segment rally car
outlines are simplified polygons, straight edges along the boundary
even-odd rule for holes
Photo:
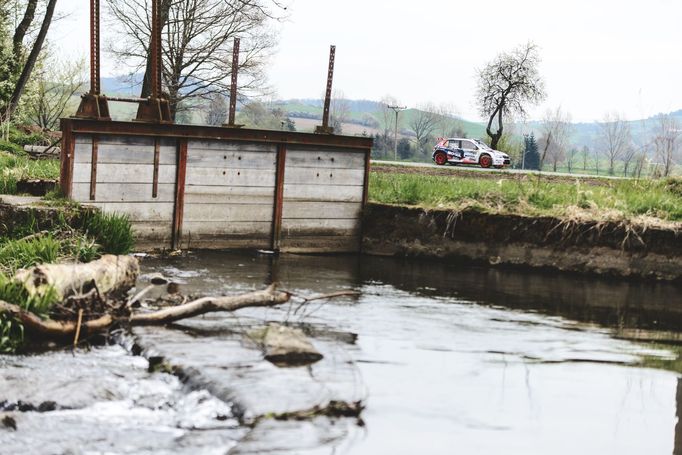
[[[457,138],[439,138],[437,143],[434,147],[432,158],[437,165],[454,164],[458,164],[479,165],[484,168],[502,168],[511,164],[509,156],[502,152],[493,149],[483,142],[475,139]]]

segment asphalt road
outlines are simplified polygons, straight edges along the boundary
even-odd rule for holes
[[[427,168],[451,168],[460,171],[483,172],[490,173],[513,174],[539,174],[551,176],[555,176],[577,178],[594,178],[617,179],[622,179],[623,177],[616,176],[585,174],[573,173],[554,172],[514,169],[509,168],[503,169],[497,169],[491,168],[485,169],[477,166],[465,165],[460,165],[456,166],[450,165],[439,166],[434,163],[427,163],[409,162],[397,161],[371,160],[371,163],[379,165],[382,164],[410,167]]]

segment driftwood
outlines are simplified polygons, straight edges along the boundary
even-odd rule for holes
[[[82,333],[90,334],[106,330],[115,324],[128,325],[161,325],[212,312],[230,312],[246,307],[273,306],[287,302],[291,296],[288,292],[275,290],[275,284],[263,290],[235,296],[207,297],[156,311],[131,313],[131,304],[141,296],[149,287],[126,302],[125,295],[136,284],[139,268],[137,259],[132,256],[106,255],[91,263],[46,264],[18,271],[13,279],[22,284],[30,295],[44,295],[49,292],[54,292],[56,297],[61,303],[55,306],[68,313],[78,314],[78,320],[63,318],[53,312],[56,319],[45,319],[12,303],[0,301],[0,313],[8,314],[21,322],[27,331],[45,338],[58,338],[73,337],[76,341]],[[166,279],[154,277],[152,286],[167,283]],[[83,319],[83,308],[89,315]],[[98,309],[93,308],[100,304]]]
[[[104,331],[117,322],[132,325],[164,325],[178,320],[213,312],[229,312],[248,307],[274,306],[287,302],[289,298],[289,294],[283,291],[277,291],[274,284],[266,289],[236,296],[210,297],[201,298],[185,304],[153,312],[132,314],[127,317],[115,317],[110,314],[106,314],[96,319],[85,321],[79,326],[76,322],[68,321],[64,322],[47,319],[42,319],[36,315],[23,309],[17,305],[6,302],[0,300],[0,312],[8,314],[19,320],[27,330],[47,338],[54,338],[73,337],[78,330],[82,332],[93,333]]]
[[[43,295],[53,289],[60,301],[71,295],[83,294],[94,288],[103,296],[121,296],[134,286],[139,272],[139,267],[137,259],[131,256],[105,255],[99,259],[86,264],[79,263],[61,264],[46,264],[27,269],[19,270],[15,275],[14,280],[22,283],[30,295]]]

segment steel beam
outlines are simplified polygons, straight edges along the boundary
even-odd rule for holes
[[[108,107],[107,99],[101,95],[100,58],[100,5],[99,0],[90,0],[90,89],[89,93],[83,95],[75,117],[102,120],[111,120]]]
[[[207,126],[174,124],[170,125],[150,123],[132,122],[97,122],[92,120],[71,118],[62,120],[62,131],[71,127],[76,134],[117,134],[138,136],[157,137],[183,138],[205,140],[224,140],[279,144],[281,143],[303,145],[341,147],[366,151],[371,149],[373,141],[371,137],[353,136],[338,136],[271,130],[243,129],[233,129]]]
[[[335,58],[335,46],[331,44],[330,50],[327,82],[323,112],[322,125],[317,127],[315,131],[316,133],[325,134],[333,134],[334,128],[329,126],[330,104],[331,104],[332,88],[334,68]]]
[[[238,71],[239,65],[239,61],[240,39],[235,37],[233,47],[233,55],[231,71],[231,78],[230,95],[229,106],[228,123],[223,126],[232,127],[240,127],[244,125],[235,125],[235,120],[237,97]]]
[[[276,170],[275,192],[272,228],[271,249],[274,251],[279,251],[280,247],[284,191],[285,166],[286,160],[286,144],[281,144],[277,147]]]
[[[169,101],[162,94],[162,68],[161,33],[163,24],[161,23],[160,0],[152,0],[151,23],[151,33],[149,49],[149,54],[151,61],[151,75],[150,73],[151,96],[146,100],[139,103],[137,115],[135,120],[141,122],[172,123]]]

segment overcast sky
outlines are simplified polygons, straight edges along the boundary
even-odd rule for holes
[[[574,121],[592,121],[601,119],[606,111],[616,111],[635,119],[682,108],[682,0],[572,0],[568,1],[530,0],[445,1],[441,0],[400,1],[395,0],[284,0],[289,2],[288,17],[280,26],[280,44],[268,70],[268,77],[279,98],[320,98],[324,92],[329,45],[337,45],[334,87],[348,98],[378,100],[390,94],[412,108],[427,102],[453,105],[459,114],[470,120],[480,120],[474,101],[476,72],[497,54],[530,40],[541,46],[541,73],[545,79],[548,97],[544,104],[531,110],[531,118],[540,118],[546,108],[560,105],[572,115]],[[51,41],[65,50],[85,56],[88,52],[88,0],[63,0],[58,3],[60,11],[72,13],[51,31]],[[103,55],[103,75],[116,75],[115,64]],[[108,39],[105,28],[102,39]]]

